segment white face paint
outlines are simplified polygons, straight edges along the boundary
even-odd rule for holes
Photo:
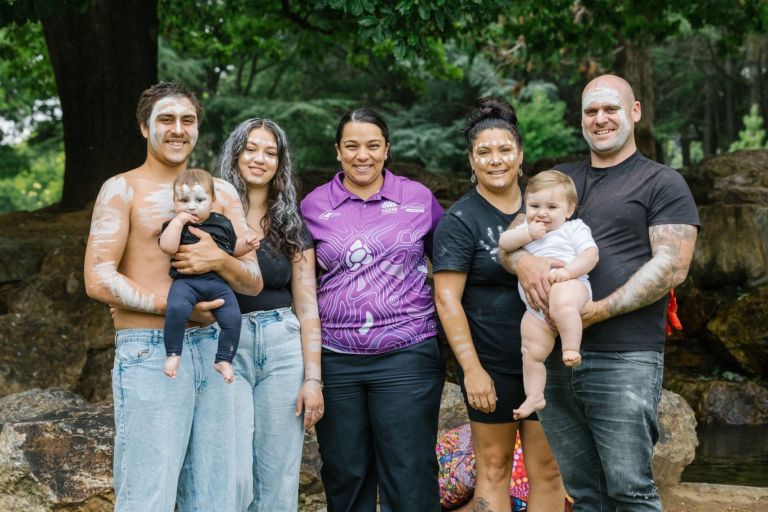
[[[181,96],[172,96],[158,100],[153,106],[148,123],[149,134],[148,138],[150,147],[156,156],[164,158],[171,164],[175,165],[185,162],[195,145],[198,135],[198,123],[196,110],[188,98]]]
[[[494,139],[474,145],[472,153],[474,162],[481,166],[486,166],[490,164],[511,163],[517,160],[518,155],[516,148],[516,143],[510,139],[503,139],[501,140]]]
[[[267,129],[262,127],[253,129],[249,132],[245,146],[238,159],[238,166],[241,176],[247,185],[251,187],[267,187],[276,174],[278,165],[278,150],[275,136]]]
[[[582,98],[582,129],[583,137],[594,152],[600,154],[614,154],[623,148],[632,134],[632,123],[631,123],[620,92],[615,89],[604,87],[596,87],[585,92]]]
[[[175,202],[174,204],[176,213],[186,212],[196,217],[197,224],[203,222],[211,215],[212,201],[208,191],[201,183],[194,183],[191,187],[186,184],[176,187],[175,192]]]

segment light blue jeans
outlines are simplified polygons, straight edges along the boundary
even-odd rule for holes
[[[150,329],[127,329],[117,331],[115,358],[112,373],[115,417],[114,478],[116,512],[172,512],[177,502],[180,512],[230,512],[234,510],[235,481],[234,418],[234,389],[213,368],[217,345],[218,326],[188,329],[184,333],[183,350],[176,380],[163,374],[163,363],[166,358],[162,331]]]
[[[243,315],[239,347],[233,362],[235,374],[235,410],[237,465],[237,512],[296,511],[298,506],[298,487],[304,436],[303,417],[295,415],[296,399],[303,382],[304,369],[298,319],[289,307],[275,310],[258,311]]]
[[[564,367],[561,351],[553,351],[547,361],[546,407],[538,414],[550,445],[559,465],[566,490],[575,499],[574,510],[578,512],[662,511],[651,465],[654,445],[658,439],[657,409],[660,398],[663,374],[663,353],[650,351],[624,352],[582,351],[582,364],[575,368]]]

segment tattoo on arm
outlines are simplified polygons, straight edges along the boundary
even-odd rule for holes
[[[660,299],[672,288],[682,283],[687,275],[694,249],[697,233],[696,226],[680,224],[652,226],[649,230],[650,242],[653,255],[625,284],[605,299],[608,311],[611,317],[639,309]]]

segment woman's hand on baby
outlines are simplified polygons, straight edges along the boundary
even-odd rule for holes
[[[464,379],[465,388],[470,406],[485,413],[491,413],[495,411],[497,399],[493,381],[488,373],[482,367],[478,366],[475,368],[465,372]]]
[[[549,272],[549,280],[551,284],[568,281],[572,278],[570,272],[564,268],[552,268]]]

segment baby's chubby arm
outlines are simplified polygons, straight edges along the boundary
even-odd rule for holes
[[[177,252],[180,244],[182,231],[186,224],[196,222],[196,218],[192,215],[186,212],[180,212],[171,220],[159,238],[159,247],[167,255],[172,256]]]
[[[512,228],[508,229],[500,236],[499,243],[500,248],[507,252],[511,252],[521,248],[525,245],[533,241],[541,238],[546,234],[546,230],[543,224],[535,222],[529,224],[524,222],[524,223]]]
[[[562,268],[554,268],[550,270],[550,282],[553,283],[566,281],[570,279],[574,279],[580,276],[588,273],[595,267],[599,260],[598,249],[595,247],[589,247],[580,253],[570,262]]]

